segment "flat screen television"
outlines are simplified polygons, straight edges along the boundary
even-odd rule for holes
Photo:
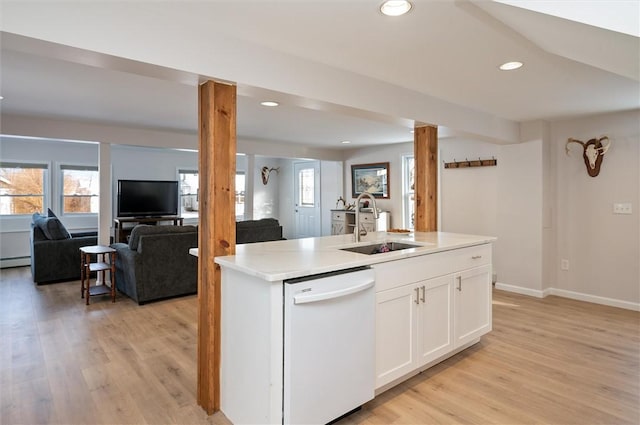
[[[140,217],[173,216],[178,215],[179,207],[179,181],[139,180],[119,180],[117,190],[117,217]]]

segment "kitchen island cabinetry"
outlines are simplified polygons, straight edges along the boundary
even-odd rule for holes
[[[376,302],[376,389],[405,375],[452,350],[451,302],[453,282],[452,276],[445,276],[402,286],[377,293]]]
[[[456,348],[461,346],[483,335],[491,330],[492,323],[491,304],[492,297],[491,290],[491,277],[492,273],[490,264],[484,266],[470,269],[455,274],[454,309],[455,314],[454,327],[454,335]]]
[[[456,350],[477,342],[480,337],[491,330],[491,250],[489,244],[439,253],[421,259],[411,258],[374,265],[376,272],[376,286],[379,290],[376,295],[376,388],[380,389],[391,383],[404,379],[445,358]]]
[[[374,232],[366,236],[362,242],[354,243],[352,234],[240,245],[236,246],[236,256],[215,257],[215,261],[221,268],[221,336],[220,403],[222,412],[234,423],[287,423],[287,401],[294,404],[285,371],[291,366],[286,350],[288,335],[286,331],[295,319],[285,307],[289,302],[284,289],[293,280],[315,280],[363,267],[373,268],[374,286],[370,302],[375,311],[366,322],[374,325],[375,343],[371,342],[372,362],[370,389],[378,394],[386,389],[479,341],[480,336],[491,329],[491,237],[454,234],[438,232],[424,233],[418,232],[409,236],[389,235],[384,232]],[[392,242],[411,247],[370,255],[344,250],[371,244],[387,244]],[[338,354],[350,347],[337,344],[324,344],[318,355]],[[331,373],[311,359],[310,364],[317,369],[303,375]],[[319,294],[302,287],[302,293],[319,299]],[[356,320],[352,313],[347,312],[342,320]],[[323,301],[312,307],[327,311]],[[338,385],[330,390],[341,394],[342,386]],[[197,247],[189,251],[197,256]],[[345,296],[353,293],[343,290]]]

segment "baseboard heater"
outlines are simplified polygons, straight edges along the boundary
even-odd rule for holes
[[[31,260],[29,256],[24,257],[1,258],[0,259],[0,268],[6,268],[17,267],[28,266],[31,264]]]

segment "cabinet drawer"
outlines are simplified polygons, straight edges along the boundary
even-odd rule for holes
[[[476,246],[449,251],[453,263],[454,271],[459,271],[483,265],[491,264],[491,244],[484,244],[482,245]]]
[[[344,222],[345,220],[345,214],[344,212],[340,212],[332,211],[332,220],[335,221],[339,221]]]
[[[392,289],[404,285],[451,273],[454,271],[450,262],[446,260],[448,254],[446,253],[436,253],[372,265],[376,275],[376,292]]]
[[[375,221],[373,214],[374,213],[362,213],[361,211],[360,216],[360,221],[363,222],[369,222],[371,223]]]

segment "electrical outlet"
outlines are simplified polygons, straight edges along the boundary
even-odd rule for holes
[[[561,262],[561,270],[569,270],[569,260],[567,259],[562,259]]]
[[[613,213],[616,214],[632,214],[632,204],[630,203],[614,203],[613,206]]]

